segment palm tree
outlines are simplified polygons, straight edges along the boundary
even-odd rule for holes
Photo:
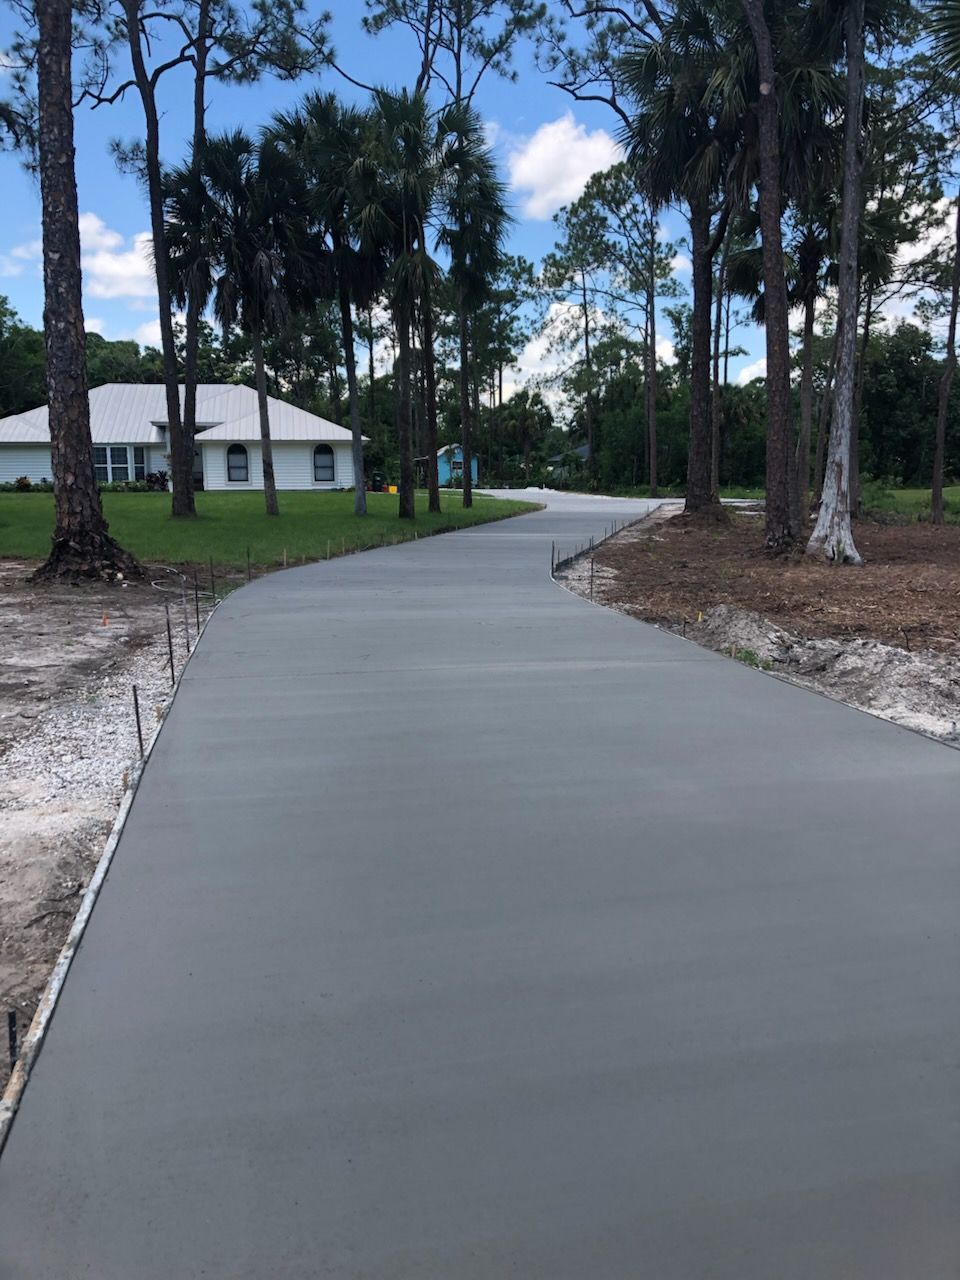
[[[471,108],[454,105],[443,112],[439,127],[444,153],[443,169],[448,176],[444,201],[446,220],[440,238],[451,254],[450,274],[457,300],[460,359],[459,387],[463,459],[463,507],[472,507],[472,425],[469,315],[491,296],[501,262],[503,238],[509,221],[504,184],[498,178],[492,153],[486,145],[481,120]]]
[[[800,420],[792,470],[793,495],[791,499],[799,530],[809,508],[810,468],[813,410],[814,345],[816,305],[826,289],[832,226],[833,207],[828,197],[811,194],[807,209],[798,211],[792,219],[791,232],[782,254],[788,303],[791,309],[802,308],[803,324],[801,345]],[[737,221],[734,242],[727,266],[727,286],[730,292],[752,302],[752,319],[759,325],[765,325],[766,315],[761,248],[755,243],[758,230],[757,220],[749,214]]]
[[[264,489],[267,515],[279,515],[270,432],[263,343],[264,332],[282,330],[292,311],[307,307],[316,295],[324,263],[317,246],[311,243],[306,196],[298,168],[273,139],[265,138],[258,145],[240,129],[211,139],[204,150],[203,170],[209,201],[206,234],[210,257],[214,265],[214,313],[226,332],[236,324],[251,338],[259,409]]]
[[[330,247],[329,265],[338,303],[347,380],[355,478],[355,515],[366,515],[362,434],[356,366],[353,309],[367,310],[382,286],[386,268],[385,245],[362,240],[358,224],[359,208],[363,200],[362,157],[373,127],[372,112],[343,105],[333,94],[311,94],[296,113],[275,116],[271,136],[300,163],[319,231]]]
[[[718,108],[722,85],[716,81],[725,43],[726,6],[709,5],[702,0],[682,0],[646,44],[628,53],[621,61],[622,85],[636,108],[625,134],[629,157],[648,196],[657,206],[679,199],[687,204],[691,234],[693,299],[690,417],[686,511],[720,510],[711,475],[711,412],[710,363],[713,260],[723,241],[732,206],[727,175],[739,140],[739,121],[731,128],[732,107]]]
[[[214,287],[208,240],[213,214],[204,176],[202,151],[193,150],[188,164],[169,170],[164,176],[164,240],[169,262],[169,284],[173,301],[186,310],[184,369],[184,397],[182,425],[185,447],[192,459],[196,424],[197,372],[200,321]],[[185,515],[195,513],[190,484],[191,504]]]
[[[73,6],[69,0],[48,0],[37,6],[38,40],[37,72],[39,97],[38,156],[42,203],[44,322],[55,512],[55,525],[50,556],[34,575],[36,580],[64,576],[75,579],[142,574],[137,562],[109,536],[96,483],[90,426],[82,297],[79,222],[74,154],[71,68]]]
[[[372,253],[385,245],[390,262],[384,284],[397,335],[398,430],[400,458],[399,515],[403,520],[415,518],[415,479],[412,425],[412,340],[419,312],[425,319],[424,356],[428,368],[433,362],[431,327],[433,293],[441,274],[427,248],[427,226],[435,207],[440,179],[435,133],[424,96],[403,91],[396,95],[380,89],[375,95],[374,127],[357,169],[359,193],[356,220],[362,249]]]
[[[935,42],[936,56],[947,72],[960,72],[960,0],[935,0],[930,9],[929,28]]]

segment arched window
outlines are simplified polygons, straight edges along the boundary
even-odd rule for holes
[[[318,444],[314,450],[314,476],[315,482],[333,482],[335,477],[334,464],[334,454],[331,446],[324,444]]]
[[[249,482],[249,475],[248,456],[246,447],[239,444],[232,444],[227,451],[227,477],[229,482]]]

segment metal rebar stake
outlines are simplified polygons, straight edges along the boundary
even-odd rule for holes
[[[144,748],[137,685],[132,685],[133,693],[133,699],[137,733],[139,746],[139,750],[141,761],[144,756]]]
[[[175,671],[173,645],[169,606],[169,603],[165,603],[166,624],[168,643],[168,649],[171,681],[171,685],[175,684]]]

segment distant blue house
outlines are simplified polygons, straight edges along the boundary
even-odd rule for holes
[[[463,475],[463,452],[461,444],[453,444],[440,449],[437,456],[439,486],[449,486],[461,484]],[[419,478],[422,484],[426,482],[426,457],[415,459]],[[471,459],[471,476],[473,485],[478,483],[478,457],[474,454]]]

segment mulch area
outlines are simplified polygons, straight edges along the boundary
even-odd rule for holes
[[[750,610],[803,637],[869,638],[902,648],[952,651],[960,644],[960,525],[937,527],[923,523],[881,524],[865,519],[855,525],[855,539],[865,567],[832,567],[806,558],[800,550],[788,556],[773,556],[762,549],[762,517],[735,513],[726,524],[683,515],[636,526],[596,551],[596,567],[616,570],[615,587],[608,575],[602,594],[615,598],[618,606],[641,618],[674,627],[694,623],[713,606],[724,604]]]

